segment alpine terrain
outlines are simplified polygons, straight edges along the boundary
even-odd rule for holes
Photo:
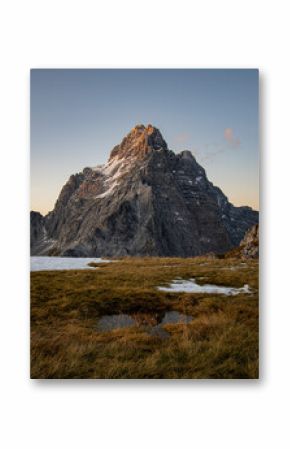
[[[31,255],[56,255],[77,257],[150,256],[187,257],[212,253],[224,253],[239,245],[248,230],[258,223],[258,212],[248,207],[236,207],[231,204],[221,190],[208,180],[204,169],[197,162],[191,152],[185,150],[178,154],[169,149],[159,130],[153,126],[136,125],[120,144],[114,147],[106,164],[90,168],[85,168],[82,172],[72,175],[62,189],[53,210],[44,216],[37,212],[31,212]]]

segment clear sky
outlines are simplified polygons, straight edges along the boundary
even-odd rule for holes
[[[197,160],[205,169],[210,180],[222,189],[234,205],[248,205],[258,209],[259,184],[258,173],[259,126],[258,109],[258,70],[239,70],[187,69],[133,70],[33,69],[31,73],[31,208],[44,214],[52,210],[61,188],[71,174],[79,172],[86,166],[93,166],[106,162],[112,148],[137,124],[151,124],[159,128],[170,149],[176,152],[186,149],[191,150]]]

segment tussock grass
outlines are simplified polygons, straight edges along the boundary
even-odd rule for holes
[[[31,378],[38,378],[251,378],[258,378],[258,266],[256,261],[247,261],[243,266],[239,259],[221,259],[199,258],[189,259],[167,258],[124,258],[111,264],[98,264],[96,270],[37,272],[31,273]],[[189,324],[168,324],[163,327],[172,336],[167,339],[149,335],[142,327],[119,328],[109,332],[97,332],[97,320],[103,315],[123,313],[131,314],[140,313],[155,314],[174,310],[194,317]],[[253,291],[252,295],[243,294],[232,296],[160,292],[155,287],[169,283],[177,277],[188,279],[193,277],[199,282],[238,287],[248,283]]]

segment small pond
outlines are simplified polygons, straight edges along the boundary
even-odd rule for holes
[[[200,285],[196,283],[195,279],[184,280],[180,279],[176,279],[171,282],[168,287],[161,286],[156,288],[161,291],[168,292],[176,292],[195,293],[218,294],[226,295],[230,296],[237,295],[241,293],[251,293],[250,287],[246,284],[242,287],[238,288],[225,286],[220,286],[212,284],[208,284]]]
[[[88,263],[94,262],[97,263],[107,263],[112,261],[99,258],[92,258],[70,257],[60,257],[38,256],[32,256],[30,259],[30,271],[65,270],[91,269],[95,269],[96,268],[88,266]]]
[[[154,314],[142,314],[140,313],[132,315],[124,314],[106,315],[100,318],[97,324],[97,330],[102,331],[111,331],[115,329],[133,327],[138,327],[142,328],[151,335],[155,335],[163,338],[167,338],[171,335],[162,327],[166,324],[186,324],[192,321],[192,316],[182,314],[175,311],[171,311],[167,312]]]

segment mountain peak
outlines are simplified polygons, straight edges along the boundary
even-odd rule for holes
[[[110,159],[105,165],[84,169],[81,173],[71,176],[61,191],[53,211],[44,217],[31,213],[31,242],[33,254],[44,255],[50,254],[83,257],[157,256],[178,257],[189,257],[210,253],[224,253],[238,245],[248,229],[258,222],[258,213],[246,207],[234,207],[219,188],[214,186],[207,178],[205,172],[188,150],[177,154],[168,150],[167,145],[158,129],[152,125],[139,124],[134,127],[112,151]]]
[[[143,156],[153,150],[168,149],[167,144],[158,128],[157,128],[150,124],[146,126],[142,124],[138,124],[125,136],[120,144],[114,147],[110,155],[110,159],[115,158],[119,158],[135,156]]]

